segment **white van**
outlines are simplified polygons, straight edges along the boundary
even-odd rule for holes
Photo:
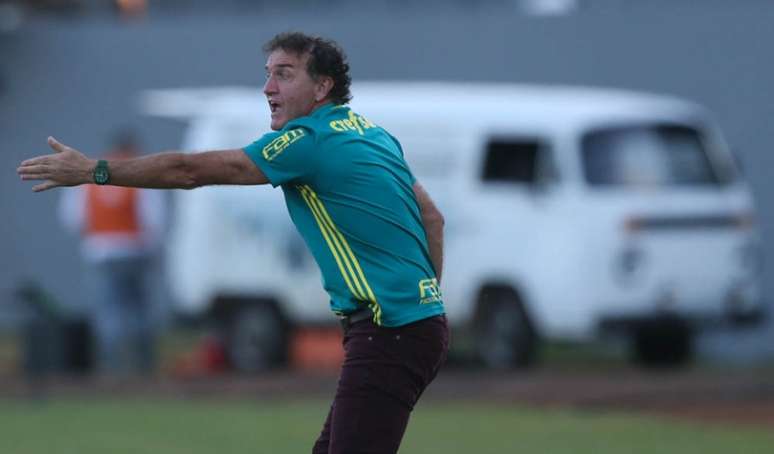
[[[762,311],[759,290],[760,247],[753,200],[718,129],[701,106],[669,97],[605,89],[489,84],[411,83],[360,83],[354,86],[352,107],[399,138],[411,168],[446,217],[445,268],[442,289],[449,319],[459,333],[470,332],[476,354],[492,368],[525,365],[534,360],[539,339],[587,341],[609,332],[630,336],[635,357],[643,361],[682,362],[690,358],[692,334],[713,322],[757,316]],[[285,212],[282,195],[269,187],[213,187],[175,193],[176,209],[168,256],[170,285],[183,310],[197,314],[209,310],[224,323],[230,357],[238,368],[252,371],[283,360],[289,327],[333,322],[317,269]],[[154,115],[187,120],[189,125],[182,148],[188,150],[242,147],[269,130],[268,109],[259,88],[153,90],[143,96],[143,110]]]

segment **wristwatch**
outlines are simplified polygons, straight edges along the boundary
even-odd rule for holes
[[[105,185],[109,183],[110,179],[110,174],[108,166],[108,162],[105,160],[98,160],[97,164],[93,171],[93,179],[95,184],[100,185]]]

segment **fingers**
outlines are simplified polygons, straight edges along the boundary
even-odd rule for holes
[[[42,173],[34,174],[30,174],[24,173],[26,174],[21,174],[21,180],[42,180],[46,179],[51,175]]]
[[[18,174],[22,180],[41,180],[49,178],[52,176],[49,166],[45,165],[24,165],[16,169]]]
[[[78,158],[78,152],[62,144],[52,137],[48,137],[47,142],[55,153],[54,155],[46,155],[24,160],[16,170],[22,180],[45,180],[31,189],[35,192],[41,192],[52,188],[74,184],[75,183],[68,183],[68,168],[67,161],[74,157]],[[64,152],[69,152],[65,155],[57,156],[55,154]]]
[[[20,169],[24,167],[37,165],[44,164],[48,162],[48,156],[39,156],[37,157],[28,159],[22,162],[19,168]]]
[[[20,168],[26,166],[43,164],[48,162],[50,158],[50,155],[44,155],[28,159],[22,162]],[[49,136],[47,140],[48,145],[53,149],[55,153],[60,153],[69,148],[59,142],[53,137]]]
[[[33,174],[25,173],[20,175],[21,179],[25,181],[30,180],[43,180],[47,179],[51,177],[50,173],[35,173]]]
[[[40,192],[56,187],[60,186],[61,185],[57,183],[50,180],[48,180],[43,183],[36,185],[31,189],[35,192]]]
[[[54,137],[50,136],[49,136],[47,140],[48,144],[55,152],[59,153],[65,151],[68,147],[63,144],[57,141]]]
[[[23,164],[17,168],[17,173],[21,174],[37,173],[46,172],[51,170],[49,165],[46,163],[35,163],[31,164]]]

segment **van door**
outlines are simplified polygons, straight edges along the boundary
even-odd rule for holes
[[[484,145],[477,188],[470,196],[468,216],[475,217],[477,228],[474,241],[466,242],[466,250],[476,258],[467,263],[478,268],[475,273],[484,281],[501,281],[513,287],[528,308],[531,317],[542,318],[548,308],[545,304],[554,285],[557,267],[565,266],[565,262],[557,263],[556,252],[563,249],[563,240],[568,237],[562,215],[566,202],[563,196],[562,175],[552,144],[546,137],[489,137]]]
[[[553,306],[558,300],[557,276],[567,275],[561,269],[573,261],[562,259],[563,243],[567,237],[562,216],[567,202],[562,195],[561,174],[550,140],[540,137],[495,137],[487,138],[481,154],[477,188],[469,194],[466,215],[475,219],[477,230],[464,244],[466,273],[477,282],[475,329],[476,350],[486,364],[495,367],[529,364],[535,357],[538,336],[545,333],[545,320],[557,311]]]

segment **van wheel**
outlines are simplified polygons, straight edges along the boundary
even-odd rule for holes
[[[648,367],[678,367],[688,364],[693,358],[693,346],[694,334],[688,323],[682,320],[671,317],[664,317],[645,322],[636,327],[632,335],[632,343],[631,347],[633,360],[640,365]]]
[[[510,292],[497,292],[493,295],[489,296],[482,306],[478,319],[475,337],[476,348],[478,356],[486,367],[494,369],[502,369],[527,367],[535,362],[537,350],[537,337],[523,308],[516,295]]]
[[[269,304],[250,304],[241,306],[233,311],[228,324],[226,337],[227,341],[226,347],[229,360],[232,365],[237,371],[251,373],[270,369],[284,363],[287,357],[288,339],[287,330],[284,322],[275,308]]]

